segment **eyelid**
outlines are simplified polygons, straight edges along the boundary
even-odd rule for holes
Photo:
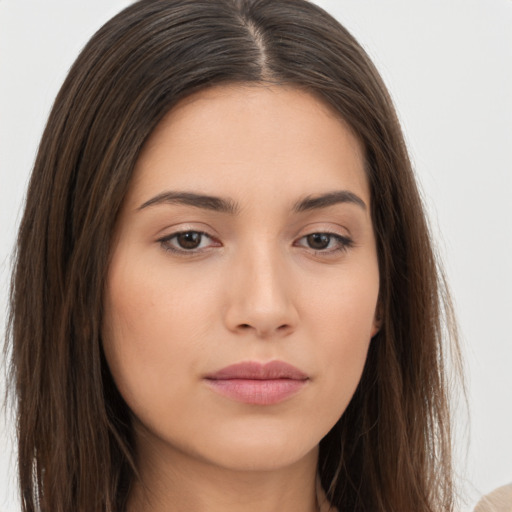
[[[195,233],[201,235],[201,243],[203,236],[213,241],[214,241],[216,247],[223,246],[216,238],[205,231],[198,229],[183,228],[161,237],[157,240],[165,251],[171,252],[180,256],[191,256],[201,254],[209,250],[209,247],[203,248],[197,248],[189,249],[174,247],[170,244],[170,241],[182,234],[189,233]]]
[[[355,245],[353,240],[350,236],[340,235],[339,233],[326,230],[320,230],[316,231],[313,231],[297,239],[299,241],[304,239],[312,235],[326,235],[334,239],[338,242],[339,246],[335,248],[327,249],[320,249],[308,248],[316,255],[327,256],[336,254],[347,251]]]

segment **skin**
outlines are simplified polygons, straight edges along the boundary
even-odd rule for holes
[[[184,100],[163,119],[143,149],[115,231],[105,296],[104,349],[113,377],[134,418],[137,454],[142,483],[135,486],[129,501],[129,512],[170,510],[205,511],[311,512],[317,509],[315,483],[319,442],[344,412],[360,379],[369,345],[379,326],[376,318],[379,278],[375,239],[370,214],[370,196],[360,144],[343,121],[322,102],[304,91],[284,86],[236,85],[207,89]],[[250,405],[221,395],[208,385],[205,375],[241,361],[265,362],[283,360],[307,374],[307,382],[297,393],[274,405]],[[171,190],[227,198],[238,207],[237,213],[217,211],[177,202],[149,201]],[[346,201],[297,213],[293,208],[297,201],[340,190],[356,195],[363,202]],[[307,237],[316,233],[334,233],[326,237]],[[173,235],[178,232],[190,232],[183,239]],[[190,250],[190,239],[199,246]]]

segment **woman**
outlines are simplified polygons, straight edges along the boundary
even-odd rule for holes
[[[454,325],[400,129],[386,89],[365,53],[345,29],[315,5],[295,0],[250,1],[142,0],[113,18],[93,37],[74,64],[56,100],[36,160],[19,235],[12,295],[12,367],[18,404],[19,472],[23,511],[160,510],[383,510],[448,511],[453,509],[449,413],[441,331],[443,310],[453,334]]]

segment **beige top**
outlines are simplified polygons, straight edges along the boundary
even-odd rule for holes
[[[512,483],[510,483],[497,489],[486,495],[479,501],[474,510],[474,512],[512,512]]]

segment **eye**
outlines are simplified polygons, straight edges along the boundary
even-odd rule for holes
[[[313,249],[315,253],[322,253],[331,254],[346,250],[353,246],[353,241],[349,238],[338,234],[326,232],[319,232],[317,233],[312,233],[303,237],[298,240],[297,245]]]
[[[183,231],[171,234],[158,240],[164,249],[170,251],[178,253],[195,253],[207,248],[213,244],[221,245],[213,241],[213,240],[207,233],[199,231],[187,230],[189,231]]]

